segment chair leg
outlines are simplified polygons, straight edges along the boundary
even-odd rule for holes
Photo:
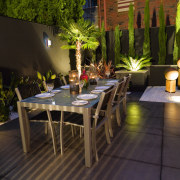
[[[60,144],[61,154],[62,156],[64,152],[64,148],[63,135],[63,127],[64,117],[64,113],[62,110],[61,114],[60,125]]]
[[[48,132],[48,123],[45,123],[45,133],[47,136]]]
[[[95,158],[95,159],[97,163],[99,159],[98,156],[96,145],[96,132],[94,128],[92,130],[92,147]]]
[[[112,116],[110,114],[108,117],[108,124],[110,137],[113,137],[112,122]]]
[[[106,120],[105,125],[105,129],[106,139],[108,144],[112,144],[111,143],[109,132],[108,122]]]
[[[125,116],[126,114],[126,95],[123,100],[123,109]]]
[[[120,108],[121,107],[117,106],[116,111],[116,117],[118,126],[121,126],[121,121]]]
[[[83,129],[84,128],[80,127],[80,138],[82,138],[82,135]]]
[[[54,123],[53,125],[51,114],[49,110],[47,110],[48,120],[49,120],[49,124],[51,131],[52,139],[53,143],[54,153],[56,156],[57,152],[57,146],[55,134]]]
[[[71,127],[72,137],[74,137],[74,128],[72,124]]]

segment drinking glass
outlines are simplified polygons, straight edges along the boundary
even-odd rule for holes
[[[79,83],[80,92],[82,92],[82,89],[84,85],[84,80],[80,80]]]
[[[52,91],[54,87],[54,83],[47,83],[47,88],[49,93],[51,93],[51,91]]]
[[[97,74],[96,78],[95,78],[97,83],[98,83],[99,77]]]

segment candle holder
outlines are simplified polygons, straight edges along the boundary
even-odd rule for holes
[[[70,89],[70,93],[73,94],[79,94],[79,84],[78,71],[76,70],[71,70],[73,71],[69,71],[69,77]]]
[[[97,75],[97,74],[93,72],[90,72],[89,78],[90,77],[89,81],[91,85],[97,85],[97,79],[96,81]]]

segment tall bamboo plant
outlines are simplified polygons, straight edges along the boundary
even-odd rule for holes
[[[99,45],[99,43],[97,39],[100,35],[99,30],[92,24],[88,21],[80,21],[76,23],[74,22],[65,22],[61,28],[61,33],[59,33],[59,35],[62,40],[65,40],[70,44],[62,46],[61,48],[66,49],[75,49],[76,51],[76,67],[78,71],[79,77],[81,73],[81,49],[88,49],[95,50]]]
[[[118,24],[115,28],[114,34],[115,42],[115,65],[119,64],[120,62],[120,52],[121,50],[120,39],[122,35],[122,31],[120,29],[119,31],[119,26]]]
[[[159,51],[158,56],[159,54],[159,60],[158,64],[165,64],[166,54],[166,45],[167,35],[165,31],[165,21],[164,16],[163,3],[161,2],[159,13],[159,21],[160,25],[159,30]]]
[[[180,49],[179,47],[180,45],[180,2],[178,2],[177,7],[176,23],[175,26],[175,37],[174,44],[173,59],[173,64],[177,64],[177,61],[179,57],[180,59],[180,51],[179,53]]]
[[[129,17],[128,27],[129,33],[129,56],[133,57],[135,56],[134,41],[134,7],[132,3],[131,3],[129,7],[128,17]]]
[[[146,2],[144,14],[144,25],[145,23],[144,35],[143,50],[143,56],[150,57],[151,53],[150,46],[150,40],[149,29],[150,19],[149,4],[149,0],[146,0]]]
[[[103,61],[106,61],[107,59],[107,54],[106,50],[107,52],[106,41],[106,34],[104,22],[102,22],[101,29],[101,45],[102,57]]]

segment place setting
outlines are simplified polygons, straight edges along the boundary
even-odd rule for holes
[[[105,90],[111,87],[109,86],[97,86],[96,85],[95,90]]]
[[[91,100],[95,99],[99,96],[95,94],[80,94],[82,95],[78,95],[76,98],[77,100],[72,102],[72,104],[76,106],[80,106],[85,105],[89,103],[88,101]]]
[[[62,86],[59,88],[67,90],[70,89],[70,85],[65,85],[63,86]]]

